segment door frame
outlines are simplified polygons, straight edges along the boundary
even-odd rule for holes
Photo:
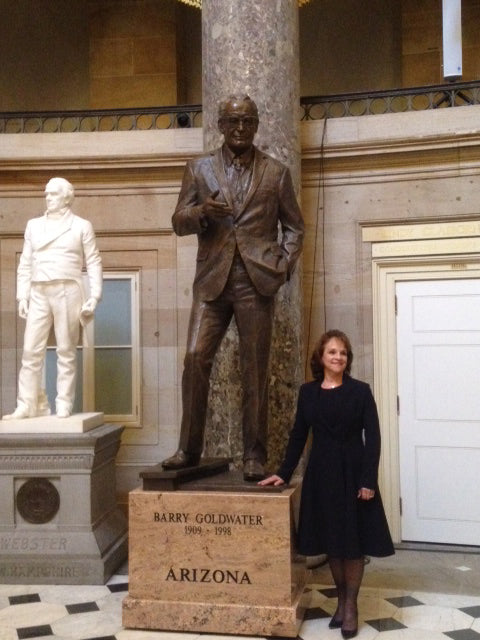
[[[365,225],[362,229],[362,241],[371,243],[373,348],[374,392],[377,403],[382,435],[382,453],[379,470],[379,480],[386,513],[394,542],[401,543],[399,439],[399,425],[397,411],[398,382],[397,377],[396,297],[396,283],[402,281],[480,278],[480,223],[477,219],[458,222],[422,223],[399,225]]]

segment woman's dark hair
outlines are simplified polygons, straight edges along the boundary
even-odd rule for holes
[[[324,372],[322,358],[326,344],[333,338],[340,340],[344,345],[347,351],[347,364],[345,369],[345,373],[350,374],[352,361],[353,361],[353,354],[350,341],[346,334],[339,330],[334,329],[328,331],[323,334],[315,346],[311,358],[310,364],[313,377],[317,380],[323,380]]]

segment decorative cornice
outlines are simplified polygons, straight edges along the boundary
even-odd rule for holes
[[[89,454],[79,455],[74,455],[54,454],[50,455],[34,454],[14,454],[8,455],[0,455],[0,466],[4,472],[9,470],[28,471],[30,474],[36,471],[44,471],[47,469],[58,471],[65,470],[86,470],[91,469],[94,461],[94,456]]]
[[[478,175],[480,171],[480,105],[442,112],[425,112],[413,114],[388,114],[363,118],[347,118],[335,120],[306,122],[301,128],[302,170],[302,185],[317,185],[321,181],[325,184],[352,184],[369,182],[373,183],[394,179],[398,182],[413,179],[424,179],[465,175]]]

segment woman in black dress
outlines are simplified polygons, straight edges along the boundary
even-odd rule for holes
[[[343,638],[352,638],[357,634],[358,622],[357,597],[363,576],[364,555],[381,557],[392,555],[394,550],[377,483],[380,448],[380,433],[376,405],[368,384],[352,378],[350,372],[353,355],[349,339],[342,331],[332,330],[323,335],[313,351],[311,366],[314,381],[301,385],[294,426],[291,432],[284,460],[277,473],[261,481],[260,485],[280,485],[288,482],[293,474],[304,448],[310,429],[312,433],[311,451],[302,486],[297,546],[300,553],[310,556],[326,554],[338,595],[337,608],[329,624],[330,628],[341,628]]]

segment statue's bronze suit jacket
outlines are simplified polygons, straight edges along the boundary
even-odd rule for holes
[[[194,298],[209,301],[217,298],[224,288],[237,246],[253,285],[262,296],[273,296],[291,273],[301,252],[304,225],[293,187],[290,172],[284,165],[254,147],[254,163],[251,184],[242,204],[235,206],[225,175],[221,148],[187,163],[181,191],[176,209],[172,219],[174,230],[179,235],[198,234],[197,265],[193,288]],[[203,217],[201,203],[218,190],[217,201],[229,203],[233,210],[233,216],[227,216],[221,221],[208,221]],[[281,226],[280,237],[277,229],[279,221]]]

